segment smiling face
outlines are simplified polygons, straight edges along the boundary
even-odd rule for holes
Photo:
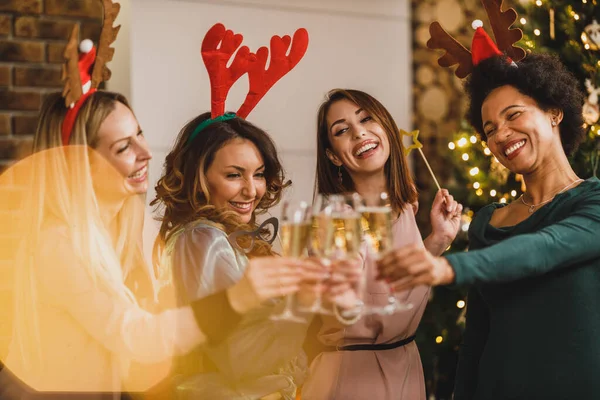
[[[133,194],[145,194],[148,188],[148,163],[152,157],[143,134],[135,117],[130,109],[121,102],[115,101],[115,108],[104,120],[98,129],[97,138],[94,149],[108,161],[122,177],[123,181],[115,183],[121,193],[126,196]]]
[[[551,163],[556,151],[563,153],[558,126],[562,118],[562,113],[555,110],[543,111],[532,98],[525,95],[512,86],[502,86],[492,91],[483,102],[481,111],[482,115],[484,133],[487,137],[487,143],[490,150],[500,163],[515,173],[526,174],[546,164]]]
[[[208,168],[205,175],[210,197],[210,203],[219,209],[224,209],[236,212],[240,217],[242,223],[250,223],[253,213],[266,191],[265,168],[263,158],[258,149],[251,141],[240,138],[230,140],[215,153],[214,159]]]
[[[389,157],[390,153],[389,141],[386,133],[380,124],[375,121],[367,112],[351,101],[346,99],[342,99],[332,104],[327,114],[328,135],[331,148],[327,155],[336,166],[342,165],[352,174],[370,174],[376,172],[383,171],[385,164]]]

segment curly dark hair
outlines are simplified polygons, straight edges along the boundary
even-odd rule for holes
[[[563,111],[563,118],[559,126],[562,145],[566,154],[571,155],[578,147],[585,137],[584,122],[582,112],[584,100],[584,95],[580,88],[580,84],[572,73],[566,69],[557,56],[546,54],[529,54],[526,58],[517,63],[517,68],[505,57],[501,56],[488,58],[477,65],[465,83],[465,90],[470,100],[466,118],[485,141],[487,138],[483,129],[483,123],[481,113],[482,105],[487,96],[495,89],[507,85],[512,86],[523,94],[532,98],[542,110],[559,109]]]
[[[156,207],[161,214],[158,218],[161,222],[160,232],[154,247],[154,255],[155,261],[172,234],[189,223],[201,219],[207,219],[218,224],[227,233],[242,229],[255,228],[254,215],[249,225],[242,224],[235,212],[219,210],[209,204],[209,193],[204,174],[213,162],[216,152],[232,140],[238,138],[249,140],[257,147],[263,159],[265,167],[266,191],[256,209],[254,214],[260,214],[280,202],[283,190],[292,183],[287,181],[273,141],[266,132],[247,121],[237,117],[230,120],[215,122],[207,126],[188,144],[188,139],[197,126],[211,117],[211,113],[207,112],[200,115],[185,125],[180,132],[173,148],[166,157],[163,174],[156,184],[156,198],[149,204]],[[271,250],[267,246],[259,251],[260,255],[272,254]]]

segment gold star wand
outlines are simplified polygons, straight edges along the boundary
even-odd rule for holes
[[[423,145],[418,139],[419,130],[415,130],[410,133],[400,129],[401,139],[405,136],[412,136],[413,142],[411,145],[404,149],[405,156],[408,156],[412,149],[416,149],[418,150],[430,173],[438,189],[441,190],[439,183],[434,174],[422,150]]]

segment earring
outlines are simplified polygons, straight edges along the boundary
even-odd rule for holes
[[[338,166],[338,182],[340,186],[343,186],[343,178],[341,168],[341,166]]]
[[[551,124],[552,126],[556,126],[557,125],[556,121],[553,120]]]

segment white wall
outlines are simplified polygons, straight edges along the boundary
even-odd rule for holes
[[[308,52],[296,68],[278,82],[251,113],[248,119],[271,134],[277,145],[286,170],[294,185],[288,196],[311,199],[314,176],[316,142],[315,137],[316,111],[328,90],[337,87],[362,89],[375,96],[386,105],[400,126],[409,129],[411,125],[411,33],[409,0],[121,0],[126,16],[119,22],[130,25],[126,31],[122,30],[116,46],[115,58],[131,64],[114,71],[117,76],[123,71],[130,73],[129,87],[126,79],[117,79],[110,88],[128,93],[154,155],[151,165],[151,187],[159,176],[165,156],[179,130],[187,121],[210,108],[210,93],[208,76],[200,55],[200,47],[204,34],[215,22],[222,22],[227,28],[244,35],[244,43],[254,50],[269,43],[271,35],[292,34],[299,27],[307,28],[310,36]],[[247,79],[242,77],[231,90],[226,109],[236,111],[247,93]],[[155,196],[152,188],[148,194],[149,201]]]
[[[112,61],[108,65],[112,72],[110,80],[106,82],[107,89],[121,93],[131,100],[132,71],[131,70],[131,47],[132,43],[131,36],[131,24],[132,20],[131,9],[131,0],[117,0],[121,7],[114,25],[121,25],[116,41],[112,44],[115,49],[115,54]]]

